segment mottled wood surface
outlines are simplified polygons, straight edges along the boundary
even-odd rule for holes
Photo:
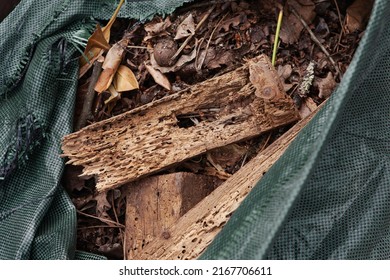
[[[130,183],[126,185],[126,230],[125,239],[127,255],[127,259],[135,259],[137,255],[141,253],[144,247],[150,242],[159,237],[170,239],[169,229],[177,220],[220,185],[223,181],[214,177],[184,172],[179,173],[151,176]]]

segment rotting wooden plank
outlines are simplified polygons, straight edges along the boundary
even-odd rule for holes
[[[102,191],[113,188],[173,165],[212,149],[256,136],[273,128],[298,120],[299,116],[291,98],[284,93],[282,86],[275,70],[266,56],[262,55],[248,62],[243,66],[233,71],[198,84],[178,93],[176,93],[123,114],[86,127],[79,131],[65,136],[62,143],[63,156],[69,158],[68,164],[80,165],[84,167],[82,176],[95,176],[97,190]],[[197,124],[189,126],[191,116]]]
[[[160,235],[152,242],[145,246],[141,252],[133,257],[140,260],[151,259],[167,260],[184,259],[197,259],[220,231],[226,223],[230,217],[254,186],[276,161],[277,161],[304,126],[309,122],[318,110],[322,107],[323,104],[309,116],[299,122],[262,152],[261,152],[215,190],[180,218],[172,227],[165,231],[168,238]]]
[[[150,176],[130,183],[126,185],[126,239],[127,259],[134,259],[135,255],[142,251],[142,248],[159,236],[169,239],[169,234],[167,231],[177,220],[224,181],[215,177],[183,172],[178,173]]]

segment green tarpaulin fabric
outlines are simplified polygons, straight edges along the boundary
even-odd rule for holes
[[[389,108],[390,32],[388,21],[390,14],[390,1],[377,0],[367,29],[352,62],[341,83],[326,105],[300,134],[287,151],[255,187],[233,215],[222,231],[201,257],[201,259],[386,259],[390,257],[390,171],[389,164],[390,112]],[[0,25],[0,239],[0,259],[98,259],[98,256],[76,251],[76,211],[60,183],[65,161],[59,157],[61,137],[71,132],[78,70],[78,53],[73,36],[92,32],[97,19],[109,19],[119,1],[63,1],[23,0]],[[121,10],[120,17],[145,19],[156,13],[169,14],[185,0],[150,0],[146,1],[127,1]]]

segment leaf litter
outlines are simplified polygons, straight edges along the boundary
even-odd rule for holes
[[[101,21],[87,43],[87,49],[80,58],[80,74],[75,113],[75,121],[79,117],[86,90],[90,83],[93,63],[100,56],[104,57],[103,68],[94,87],[96,95],[88,124],[104,120],[184,89],[192,85],[233,70],[249,59],[264,53],[271,58],[276,27],[277,11],[275,3],[284,2],[284,13],[276,62],[275,66],[285,90],[294,100],[303,118],[313,111],[332,94],[346,70],[358,45],[368,19],[372,1],[365,7],[360,0],[351,1],[353,5],[345,5],[346,1],[326,0],[292,0],[282,1],[274,0],[218,1],[201,1],[186,4],[165,18],[158,15],[148,22],[143,23],[133,20],[116,18],[117,11],[106,25]],[[77,210],[78,216],[77,249],[104,255],[110,259],[122,259],[125,255],[123,242],[126,204],[124,191],[120,188],[97,194],[93,178],[79,178],[80,170],[72,166],[66,166],[63,182]],[[287,125],[258,137],[217,149],[182,163],[161,173],[182,171],[212,175],[224,180],[233,174],[258,153],[273,142],[292,126]],[[182,123],[194,124],[200,116],[188,116]],[[314,41],[307,28],[313,33],[318,43]],[[328,52],[335,64],[328,57],[324,50]],[[300,20],[293,11],[299,14]]]

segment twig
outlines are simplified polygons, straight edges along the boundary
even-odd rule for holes
[[[317,38],[305,21],[295,9],[291,6],[290,7],[290,8],[293,13],[300,21],[304,27],[308,32],[310,36],[314,43],[316,43],[318,47],[322,50],[332,64],[336,71],[336,76],[339,75],[341,80],[341,74],[339,69],[337,65],[333,59],[323,45]]]
[[[337,1],[338,0],[333,0],[334,3],[336,7],[337,12],[340,25],[342,31],[343,33],[344,28],[343,26],[343,22],[341,18],[341,15]]]
[[[121,228],[120,226],[112,225],[99,225],[95,226],[92,226],[80,227],[76,229],[78,230],[92,229],[97,228]]]
[[[172,57],[171,60],[175,60],[180,54],[189,42],[194,36],[197,30],[200,28],[210,15],[216,6],[215,3],[208,11],[206,14],[198,24],[195,29],[193,34],[192,34],[186,38],[186,39],[181,46],[177,51]]]
[[[265,142],[262,147],[258,153],[262,152],[267,146],[270,140],[273,133],[271,132],[273,131],[271,131],[268,136]]]
[[[96,219],[101,221],[102,222],[109,224],[113,224],[119,227],[120,228],[125,228],[125,226],[121,224],[108,219],[102,218],[88,214],[85,213],[78,210],[77,211],[78,215],[79,214],[87,217]]]
[[[128,48],[133,48],[142,49],[146,49],[150,50],[154,48],[147,47],[139,46],[128,45],[128,46],[125,47]]]
[[[195,67],[198,72],[199,71],[200,71],[207,55],[207,52],[209,48],[210,43],[214,34],[216,30],[219,26],[222,21],[224,20],[227,15],[227,12],[219,21],[215,27],[214,28],[210,36],[205,49],[205,55],[199,60],[201,60],[199,64],[197,64],[197,60],[196,58]]]
[[[94,88],[97,82],[99,77],[102,70],[102,66],[103,62],[102,59],[98,58],[94,63],[91,79],[89,84],[87,93],[85,97],[82,110],[77,122],[75,126],[75,131],[77,131],[86,126],[87,122],[88,119],[92,118],[92,111],[91,113],[94,98],[95,96],[95,92]]]
[[[337,12],[340,25],[341,30],[339,35],[338,42],[335,46],[333,51],[337,51],[338,52],[342,37],[344,33],[344,26],[343,22],[341,18],[341,15],[337,1],[338,0],[333,0],[334,3],[336,7]]]

